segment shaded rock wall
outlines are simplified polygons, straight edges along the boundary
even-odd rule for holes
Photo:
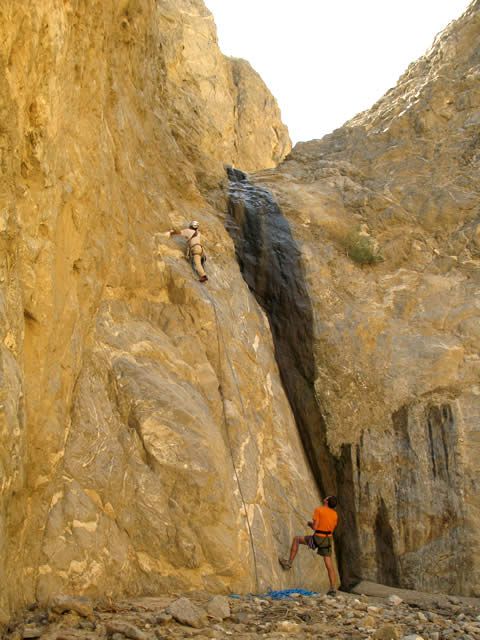
[[[244,590],[294,583],[279,573],[277,558],[299,524],[289,504],[308,516],[318,498],[281,385],[266,320],[241,279],[222,217],[210,203],[224,201],[218,186],[223,177],[223,162],[239,163],[251,169],[274,165],[290,144],[275,103],[256,75],[243,63],[224,58],[218,50],[212,17],[200,1],[136,0],[117,2],[44,0],[26,8],[16,1],[1,3],[0,95],[1,289],[0,406],[0,616],[35,598],[45,599],[58,591],[110,596],[199,587],[215,591]],[[194,214],[205,231],[211,279],[208,290],[200,287],[184,258],[182,243],[158,233],[186,223]],[[324,582],[308,564],[303,567],[307,584],[320,587]],[[257,102],[268,107],[256,125]],[[260,142],[256,148],[241,141],[253,135]],[[255,86],[255,94],[246,96],[242,86]]]
[[[253,180],[259,188],[269,187],[276,198],[299,249],[313,313],[313,350],[315,362],[315,387],[326,428],[326,437],[330,453],[335,456],[349,446],[352,475],[351,497],[359,533],[359,546],[354,558],[364,578],[415,588],[478,595],[479,574],[477,530],[480,504],[478,480],[479,371],[478,293],[480,284],[478,110],[478,41],[480,37],[480,2],[475,1],[466,13],[439,36],[427,56],[410,66],[397,85],[372,108],[322,140],[299,144],[278,169],[256,173]]]
[[[315,390],[316,368],[314,353],[314,323],[313,308],[305,278],[301,253],[295,242],[287,220],[268,191],[261,187],[252,185],[244,174],[238,171],[230,171],[229,218],[227,226],[235,244],[237,258],[244,278],[268,316],[275,348],[275,355],[284,387],[292,409],[313,476],[323,496],[336,494],[342,503],[342,516],[335,535],[335,543],[343,587],[347,588],[359,579],[358,552],[358,536],[352,490],[353,485],[350,447],[346,444],[338,456],[332,454],[325,439],[327,429],[319,397]]]
[[[313,388],[315,373],[313,350],[313,317],[309,295],[305,285],[300,253],[295,244],[287,221],[267,191],[253,186],[246,179],[232,180],[230,188],[230,219],[227,224],[235,243],[236,251],[243,276],[268,316],[274,340],[276,358],[304,445],[314,475],[323,495],[334,493],[335,481],[329,453],[325,453],[325,425]]]

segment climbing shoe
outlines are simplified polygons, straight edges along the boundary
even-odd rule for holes
[[[290,570],[292,565],[291,564],[289,561],[281,558],[279,558],[279,562],[283,569],[286,570]]]
[[[200,277],[199,281],[203,283],[204,282],[208,281],[208,277],[209,276],[205,275],[201,277]]]
[[[336,595],[336,590],[334,589],[329,589],[331,590],[327,591],[327,595],[333,597],[337,596]]]

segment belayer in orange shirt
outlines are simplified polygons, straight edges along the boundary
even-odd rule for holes
[[[290,570],[297,554],[300,544],[306,545],[323,557],[330,584],[330,588],[326,595],[336,596],[336,575],[332,557],[332,544],[333,534],[338,522],[338,516],[335,510],[337,503],[337,498],[334,496],[327,496],[323,501],[323,505],[316,508],[314,512],[312,521],[307,522],[308,526],[314,530],[314,534],[305,536],[295,536],[292,542],[289,559],[279,559],[280,564],[284,570]]]

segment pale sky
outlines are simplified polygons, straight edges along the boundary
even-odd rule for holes
[[[283,121],[287,124],[293,142],[318,138],[341,126],[345,121],[374,104],[397,80],[410,64],[429,49],[436,35],[452,20],[460,16],[470,4],[468,0],[204,0],[215,17],[221,50],[226,54],[247,59],[261,76],[279,103]]]

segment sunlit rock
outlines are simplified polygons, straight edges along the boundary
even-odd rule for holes
[[[343,576],[359,576],[392,585],[477,595],[480,576],[478,526],[480,502],[477,478],[479,472],[480,364],[479,300],[480,262],[478,235],[480,159],[478,109],[478,40],[480,36],[480,3],[474,2],[463,17],[449,26],[423,58],[411,65],[399,81],[377,104],[321,140],[299,144],[277,169],[252,175],[254,186],[232,184],[232,229],[246,280],[279,327],[275,339],[280,357],[293,347],[297,357],[284,359],[282,376],[289,379],[297,375],[309,388],[310,406],[319,410],[307,412],[294,384],[291,393],[296,415],[303,412],[303,440],[310,452],[319,486],[336,481],[346,525],[340,534]],[[262,200],[265,186],[272,192],[280,208]],[[295,317],[298,313],[309,322],[297,335]],[[287,300],[281,321],[276,306],[281,298]],[[318,438],[320,421],[325,442]],[[299,255],[292,261],[294,244]],[[291,335],[285,345],[285,330]]]

